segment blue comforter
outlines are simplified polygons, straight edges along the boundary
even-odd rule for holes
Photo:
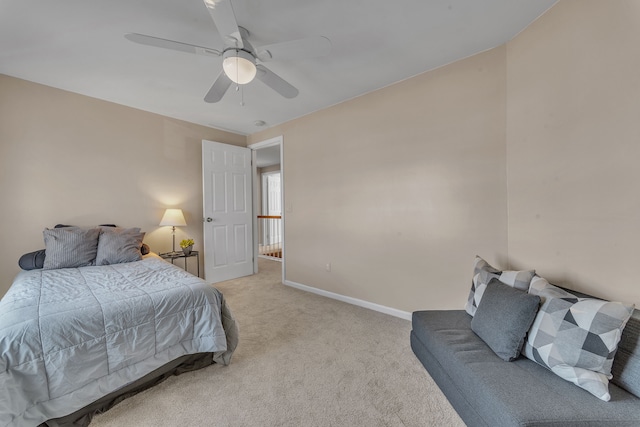
[[[133,263],[54,270],[32,270],[19,273],[13,285],[0,302],[0,426],[35,426],[47,420],[67,415],[116,390],[183,355],[212,351],[216,361],[227,365],[237,342],[237,328],[220,292],[200,279],[156,257],[152,256]]]

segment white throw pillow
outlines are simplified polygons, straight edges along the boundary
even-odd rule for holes
[[[526,357],[548,368],[560,377],[577,385],[605,402],[610,400],[608,385],[614,358],[623,330],[633,311],[635,305],[606,301],[593,298],[580,298],[553,285],[537,275],[532,282],[529,293],[540,296],[542,305],[529,332],[523,351]]]

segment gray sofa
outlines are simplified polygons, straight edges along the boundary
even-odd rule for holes
[[[581,426],[640,426],[640,315],[636,309],[625,328],[614,360],[613,371],[614,378],[609,385],[611,400],[607,402],[601,400],[523,356],[512,362],[504,362],[471,329],[472,317],[463,310],[419,311],[413,313],[412,319],[411,346],[415,354],[441,389],[467,426]]]

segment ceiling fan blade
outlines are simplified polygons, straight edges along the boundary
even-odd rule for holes
[[[215,49],[208,48],[175,41],[136,33],[127,33],[124,37],[133,42],[145,45],[190,53],[200,55],[217,57],[221,56],[221,52]]]
[[[268,69],[262,65],[256,65],[257,70],[256,77],[268,86],[286,98],[293,98],[297,96],[299,92],[296,88]]]
[[[278,60],[297,59],[314,57],[328,55],[331,50],[331,43],[329,39],[322,36],[314,37],[295,40],[267,45],[263,46],[258,49],[257,57],[264,62],[271,60]]]
[[[231,0],[203,0],[212,18],[217,29],[226,45],[230,47],[244,48],[241,34],[239,29],[237,23],[231,2]]]
[[[204,98],[204,101],[208,103],[215,103],[221,100],[228,89],[232,82],[222,70],[221,72]]]

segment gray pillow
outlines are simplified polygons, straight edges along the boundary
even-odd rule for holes
[[[96,257],[98,241],[100,230],[99,228],[84,229],[76,227],[65,227],[67,228],[45,229],[43,232],[46,254],[43,265],[43,269],[75,268],[92,265]]]
[[[32,252],[22,255],[19,260],[18,263],[21,269],[26,270],[40,269],[43,267],[46,254],[44,249]]]
[[[140,249],[142,255],[146,255],[150,253],[150,248],[147,244],[143,243]]]
[[[540,305],[540,297],[528,293],[511,287],[500,282],[497,278],[493,278],[489,282],[471,323],[471,329],[502,359],[506,361],[515,360],[520,354],[527,332],[532,324]]]
[[[141,251],[142,243],[145,233],[140,231],[140,228],[132,228],[128,229],[120,228],[102,228],[98,242],[97,253],[95,265],[106,265],[130,262],[139,261],[142,257]]]

